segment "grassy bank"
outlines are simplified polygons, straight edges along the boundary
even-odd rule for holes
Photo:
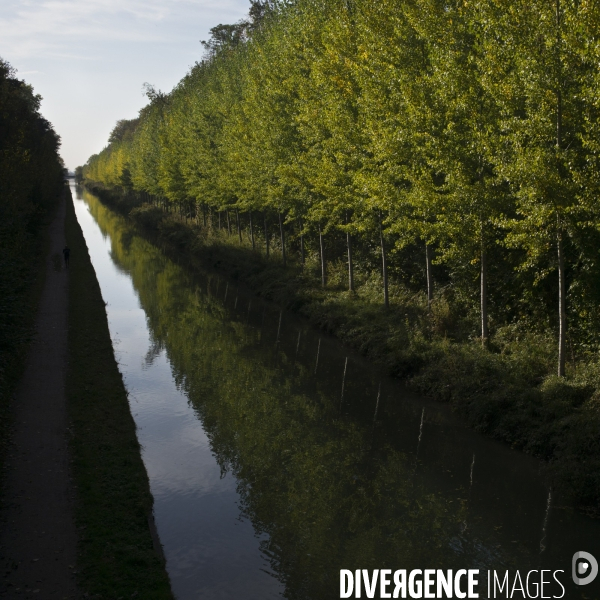
[[[247,239],[240,243],[237,235],[200,226],[148,204],[141,204],[135,197],[110,190],[95,188],[94,192],[106,203],[132,219],[147,236],[176,256],[184,257],[204,269],[217,269],[242,282],[258,294],[306,316],[314,325],[335,335],[342,341],[388,369],[391,375],[404,378],[415,390],[451,404],[474,429],[547,461],[554,487],[571,496],[573,501],[595,514],[600,507],[600,363],[595,354],[573,356],[564,379],[554,376],[556,361],[555,332],[526,323],[497,326],[489,349],[482,349],[480,341],[469,334],[478,316],[465,313],[464,306],[449,287],[439,289],[429,309],[424,293],[417,293],[397,280],[390,283],[390,308],[386,311],[382,305],[380,276],[377,271],[356,264],[356,293],[345,292],[345,264],[341,259],[328,265],[328,288],[321,288],[318,256],[309,254],[304,268],[292,260],[284,270],[276,248],[268,260],[262,251],[252,249]]]
[[[104,302],[81,230],[70,199],[67,206],[66,227],[67,242],[71,249],[69,304],[69,364],[67,382],[67,394],[71,427],[71,448],[75,482],[77,489],[76,519],[80,534],[79,565],[80,587],[94,598],[112,599],[137,597],[146,600],[172,599],[169,581],[151,533],[152,498],[147,475],[140,455],[140,451],[123,381],[117,366],[109,333]]]

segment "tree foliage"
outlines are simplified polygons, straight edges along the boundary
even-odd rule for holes
[[[35,94],[31,86],[16,77],[16,72],[9,64],[0,58],[0,303],[0,398],[5,391],[6,377],[17,350],[27,333],[28,294],[39,249],[38,234],[63,185],[64,166],[58,154],[60,139],[50,124],[39,112],[41,97]]]
[[[471,334],[484,342],[500,326],[512,323],[555,329],[559,335],[559,375],[563,375],[567,341],[585,349],[597,347],[600,262],[598,254],[598,27],[600,19],[598,4],[587,0],[554,2],[435,0],[298,0],[294,2],[252,2],[247,21],[214,27],[203,60],[197,63],[170,94],[153,94],[137,120],[118,123],[105,149],[85,165],[84,178],[106,185],[126,187],[197,214],[200,209],[283,216],[298,234],[335,240],[346,234],[362,245],[363,264],[375,269],[379,253],[391,252],[389,269],[398,276],[411,272],[431,273],[431,257],[437,264],[437,280],[478,324]]]

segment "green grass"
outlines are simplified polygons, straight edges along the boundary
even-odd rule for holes
[[[71,249],[69,303],[69,357],[67,392],[71,436],[70,445],[76,489],[76,520],[80,537],[78,565],[80,588],[94,598],[114,599],[135,597],[145,600],[173,599],[163,562],[154,546],[149,524],[153,503],[146,471],[141,458],[134,420],[131,415],[125,387],[115,359],[109,332],[104,302],[80,227],[76,219],[72,202],[69,197],[66,220],[67,242]]]
[[[318,255],[309,255],[304,269],[291,260],[287,269],[281,267],[279,254],[275,248],[270,260],[264,257],[262,250],[252,251],[247,240],[240,246],[236,232],[231,237],[220,231],[210,232],[153,206],[135,204],[135,198],[96,188],[92,190],[109,205],[130,217],[147,236],[177,258],[182,257],[203,269],[216,269],[245,284],[257,294],[306,316],[314,326],[327,331],[375,362],[385,366],[391,375],[403,378],[415,390],[438,400],[448,402],[474,429],[546,461],[553,487],[565,495],[566,499],[593,513],[600,511],[600,359],[594,354],[574,358],[567,366],[567,378],[555,377],[557,346],[554,332],[534,330],[523,324],[496,326],[489,350],[484,350],[473,332],[477,330],[477,314],[470,315],[454,297],[452,289],[439,289],[429,311],[424,293],[416,293],[393,279],[390,284],[390,310],[382,308],[381,276],[356,265],[355,277],[357,284],[355,293],[345,292],[346,266],[344,261],[329,263],[327,290],[321,288]]]

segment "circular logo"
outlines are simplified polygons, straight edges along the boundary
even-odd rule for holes
[[[594,557],[589,553],[580,550],[573,555],[572,564],[572,576],[573,580],[576,585],[587,585],[594,581],[598,574],[598,563]]]

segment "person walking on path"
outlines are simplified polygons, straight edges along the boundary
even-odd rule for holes
[[[66,268],[70,267],[69,266],[70,250],[68,246],[66,244],[62,251],[63,253],[64,259]]]

